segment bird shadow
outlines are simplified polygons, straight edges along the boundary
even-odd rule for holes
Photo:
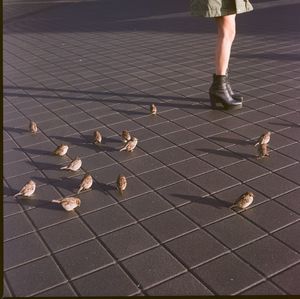
[[[102,183],[97,181],[96,184],[97,185],[99,186],[100,190],[104,192],[105,193],[109,193],[114,190],[118,190],[117,189],[114,185],[110,184],[108,184]]]
[[[29,128],[28,130],[20,128],[6,127],[7,126],[3,127],[3,129],[9,132],[17,133],[21,134],[25,133],[32,134],[29,132]]]
[[[256,158],[256,156],[251,154],[243,153],[234,152],[227,150],[222,150],[209,149],[206,148],[202,149],[197,149],[200,151],[209,153],[214,154],[231,158]]]
[[[115,109],[113,110],[119,113],[124,114],[125,114],[129,116],[144,116],[149,114],[150,113],[145,111],[141,112],[136,110],[127,110]]]
[[[54,138],[61,141],[63,144],[72,145],[80,145],[88,141],[85,138],[73,137],[53,135],[50,136],[50,138]]]
[[[231,204],[223,200],[222,200],[212,197],[206,196],[208,197],[202,197],[190,195],[182,194],[175,193],[170,195],[186,200],[200,204],[204,205],[208,205],[218,209],[225,208],[223,207],[227,208],[231,206]]]
[[[37,167],[40,170],[58,170],[63,166],[59,165],[58,165],[50,163],[42,162],[38,162],[26,161],[29,165]],[[67,161],[66,163],[68,163]]]
[[[54,152],[50,151],[38,149],[28,148],[15,148],[13,149],[21,152],[24,152],[28,154],[35,155],[45,155],[52,156]]]
[[[213,140],[217,141],[224,142],[232,144],[244,145],[244,146],[252,144],[254,142],[252,142],[248,140],[242,140],[230,138],[224,137],[211,136],[213,137],[209,137],[207,138]]]

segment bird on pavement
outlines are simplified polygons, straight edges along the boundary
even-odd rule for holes
[[[58,200],[52,200],[53,203],[57,203],[61,204],[62,207],[67,211],[71,211],[75,209],[75,208],[80,206],[81,204],[81,200],[79,198],[73,197],[68,197]]]
[[[249,206],[253,202],[254,198],[254,194],[251,192],[247,192],[243,194],[235,201],[235,203],[229,208],[233,208],[237,207],[238,208],[243,209]]]
[[[135,137],[132,137],[125,145],[125,146],[120,149],[120,151],[124,151],[126,150],[128,152],[132,152],[136,146],[138,141],[139,140]]]
[[[82,164],[82,160],[78,157],[80,156],[75,156],[77,157],[73,160],[66,166],[61,167],[60,169],[64,169],[68,170],[75,171],[79,170]]]
[[[32,196],[35,191],[36,187],[36,183],[32,180],[31,180],[27,182],[18,193],[17,193],[13,196],[16,197],[20,195],[23,196],[28,197]]]

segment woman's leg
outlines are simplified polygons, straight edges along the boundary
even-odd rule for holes
[[[228,68],[231,51],[231,47],[235,37],[236,31],[235,14],[231,14],[233,15],[229,15],[215,18],[217,23],[218,33],[215,56],[216,69],[215,70],[216,75],[226,75],[227,70]]]
[[[235,37],[235,14],[231,15],[220,17],[215,18],[217,23],[218,31],[218,37],[217,41],[215,57],[216,61],[216,68],[215,73],[213,76],[213,82],[209,90],[210,99],[212,108],[217,108],[217,103],[221,103],[225,109],[238,109],[242,108],[242,103],[240,99],[236,99],[232,97],[230,90],[228,87],[229,85],[227,75],[226,75],[228,67],[230,56],[231,51],[231,47]]]

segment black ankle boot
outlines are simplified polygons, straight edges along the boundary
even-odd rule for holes
[[[228,91],[232,98],[238,101],[242,102],[243,100],[243,96],[239,93],[234,92],[231,87],[229,80],[228,70],[227,69],[226,76],[226,83]]]
[[[227,88],[227,79],[226,75],[218,75],[214,74],[213,77],[213,82],[209,90],[209,93],[211,105],[213,109],[216,109],[218,103],[222,104],[225,109],[238,109],[242,108],[242,102],[240,101],[235,100],[230,94]]]

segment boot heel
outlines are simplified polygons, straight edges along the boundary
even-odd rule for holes
[[[209,97],[210,95],[210,101],[212,110],[213,109],[217,109],[217,103],[216,105],[217,99],[214,95],[210,94]]]

